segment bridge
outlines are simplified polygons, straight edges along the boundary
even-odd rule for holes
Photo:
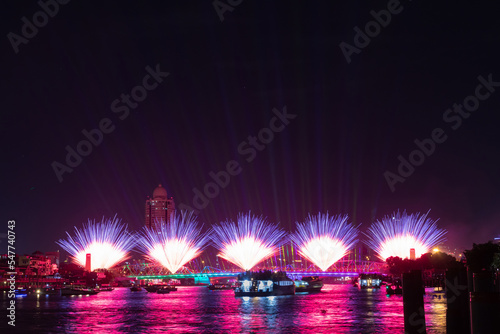
[[[142,263],[135,266],[128,265],[127,270],[129,271],[128,278],[136,280],[169,279],[185,279],[192,278],[197,283],[209,284],[211,279],[236,277],[244,272],[240,269],[224,270],[208,266],[206,266],[199,272],[195,272],[184,266],[179,273],[171,274],[164,268],[158,265]],[[305,276],[334,277],[347,277],[351,278],[358,277],[360,273],[379,273],[383,271],[385,263],[373,261],[340,261],[332,266],[329,271],[324,272],[312,265],[307,268],[303,269],[296,268],[292,265],[288,265],[282,268],[278,267],[255,267],[254,271],[264,270],[279,271],[286,271],[287,275],[292,279],[299,279]]]

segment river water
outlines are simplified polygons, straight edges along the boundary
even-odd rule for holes
[[[32,296],[16,298],[16,332],[47,333],[121,333],[125,332],[148,333],[404,333],[402,296],[386,296],[383,290],[360,290],[350,285],[330,285],[326,284],[321,293],[273,297],[234,297],[233,290],[211,291],[204,287],[179,287],[178,291],[167,294],[148,293],[145,291],[133,292],[126,288],[118,288],[110,292],[102,292],[93,296],[55,297],[57,296]],[[432,289],[428,289],[424,297],[427,328],[427,333],[445,333],[446,313],[446,301],[441,293],[432,294]],[[5,333],[4,328],[11,329],[5,317],[0,325],[0,333]],[[7,297],[4,292],[0,300],[3,311],[8,305]]]

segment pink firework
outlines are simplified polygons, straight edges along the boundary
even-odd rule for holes
[[[196,219],[191,211],[188,213],[184,211],[179,215],[172,216],[169,222],[161,222],[158,227],[152,228],[144,228],[139,239],[139,246],[149,259],[160,264],[166,268],[173,274],[174,274],[189,261],[197,257],[202,251],[206,242],[206,236],[201,233],[201,229],[197,227]]]
[[[350,249],[354,246],[358,234],[358,230],[347,222],[348,216],[331,216],[319,213],[318,215],[314,216],[309,215],[305,223],[297,223],[297,232],[292,234],[291,238],[297,245],[299,254],[313,263],[323,271],[325,271],[336,262],[346,255]]]
[[[432,220],[426,216],[430,213],[422,214],[419,213],[408,215],[405,210],[401,215],[399,211],[389,216],[384,217],[382,221],[378,221],[371,226],[365,234],[368,238],[367,245],[377,252],[378,256],[384,260],[391,256],[403,258],[408,258],[410,255],[410,249],[415,249],[415,253],[416,259],[423,254],[430,252],[433,247],[445,240],[444,236],[447,231],[437,228],[437,220]]]
[[[230,262],[247,271],[251,269],[260,262],[270,257],[279,251],[278,242],[285,236],[285,232],[281,230],[274,225],[267,223],[263,217],[252,216],[250,212],[247,214],[241,214],[238,216],[237,223],[228,221],[220,224],[220,226],[214,226],[210,237],[220,252],[218,256]]]
[[[65,240],[59,240],[57,243],[70,254],[75,262],[82,266],[86,265],[86,254],[91,254],[91,270],[100,269],[108,269],[127,259],[129,252],[134,246],[133,236],[127,230],[125,224],[121,224],[119,219],[115,217],[112,219],[102,220],[99,224],[89,220],[88,224],[84,224],[82,229],[75,228],[75,237],[73,237],[67,232],[68,238]]]

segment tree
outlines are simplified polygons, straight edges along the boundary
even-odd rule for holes
[[[441,270],[457,267],[461,264],[452,256],[443,252],[439,252],[435,253],[428,253],[424,254],[419,258],[415,260],[406,259],[402,259],[398,257],[390,257],[385,260],[389,268],[389,271],[392,275],[399,276],[403,273],[418,269],[420,270],[433,269],[443,269]]]
[[[493,264],[493,268],[497,270],[500,270],[500,253],[496,253],[494,257]]]
[[[436,252],[438,253],[433,253],[430,257],[430,268],[439,269],[448,269],[452,268],[457,267],[459,266],[459,262],[456,260],[454,256],[447,254],[443,252]]]
[[[402,259],[399,257],[392,257],[392,256],[388,258],[387,257],[386,262],[389,268],[389,272],[393,275],[396,276],[400,276],[402,273],[407,272],[413,269],[414,264],[412,260],[406,259]]]
[[[488,243],[478,244],[473,243],[473,249],[464,251],[464,256],[465,254],[467,264],[473,272],[479,272],[485,270],[494,270],[496,265],[498,265],[496,258],[500,252],[500,244],[495,244],[490,241]]]

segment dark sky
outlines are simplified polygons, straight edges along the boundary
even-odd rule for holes
[[[359,2],[245,1],[219,16],[211,1],[72,1],[61,6],[49,20],[21,44],[23,19],[44,23],[37,1],[5,1],[1,7],[3,39],[1,66],[2,87],[1,132],[2,139],[0,233],[6,233],[8,219],[16,219],[16,246],[18,253],[57,250],[56,241],[87,220],[117,215],[133,229],[142,227],[145,199],[160,182],[177,203],[193,206],[194,188],[203,191],[204,186],[233,159],[239,163],[242,172],[230,177],[229,184],[199,212],[199,219],[206,227],[249,209],[290,230],[309,213],[347,214],[365,231],[372,222],[397,209],[426,212],[448,231],[448,243],[452,247],[470,248],[473,242],[484,242],[500,233],[499,121],[500,87],[478,88],[483,99],[470,114],[446,111],[466,99],[473,106],[480,76],[500,83],[500,24],[497,3],[484,1],[402,1],[399,6],[392,1]],[[441,128],[446,137],[414,172],[392,192],[383,174],[387,171],[398,173],[399,155],[406,159],[417,147],[413,140],[426,140],[436,128]],[[60,182],[52,166],[54,162],[66,165],[66,146],[76,149],[79,142],[86,139],[81,130],[97,129],[104,118],[115,128],[69,173],[64,173]],[[339,45],[344,42],[355,47],[355,26],[365,32],[365,25],[375,18],[369,13],[388,9],[393,9],[389,23],[351,54],[349,64]],[[156,86],[133,108],[120,101],[112,108],[113,101],[133,92],[140,96],[147,67],[170,73],[157,84],[148,78],[145,85]],[[268,127],[282,124],[274,120],[274,107],[282,113],[285,106],[288,114],[297,116],[270,140]],[[260,134],[267,142],[250,162],[248,137]],[[0,245],[6,249],[5,234]]]

